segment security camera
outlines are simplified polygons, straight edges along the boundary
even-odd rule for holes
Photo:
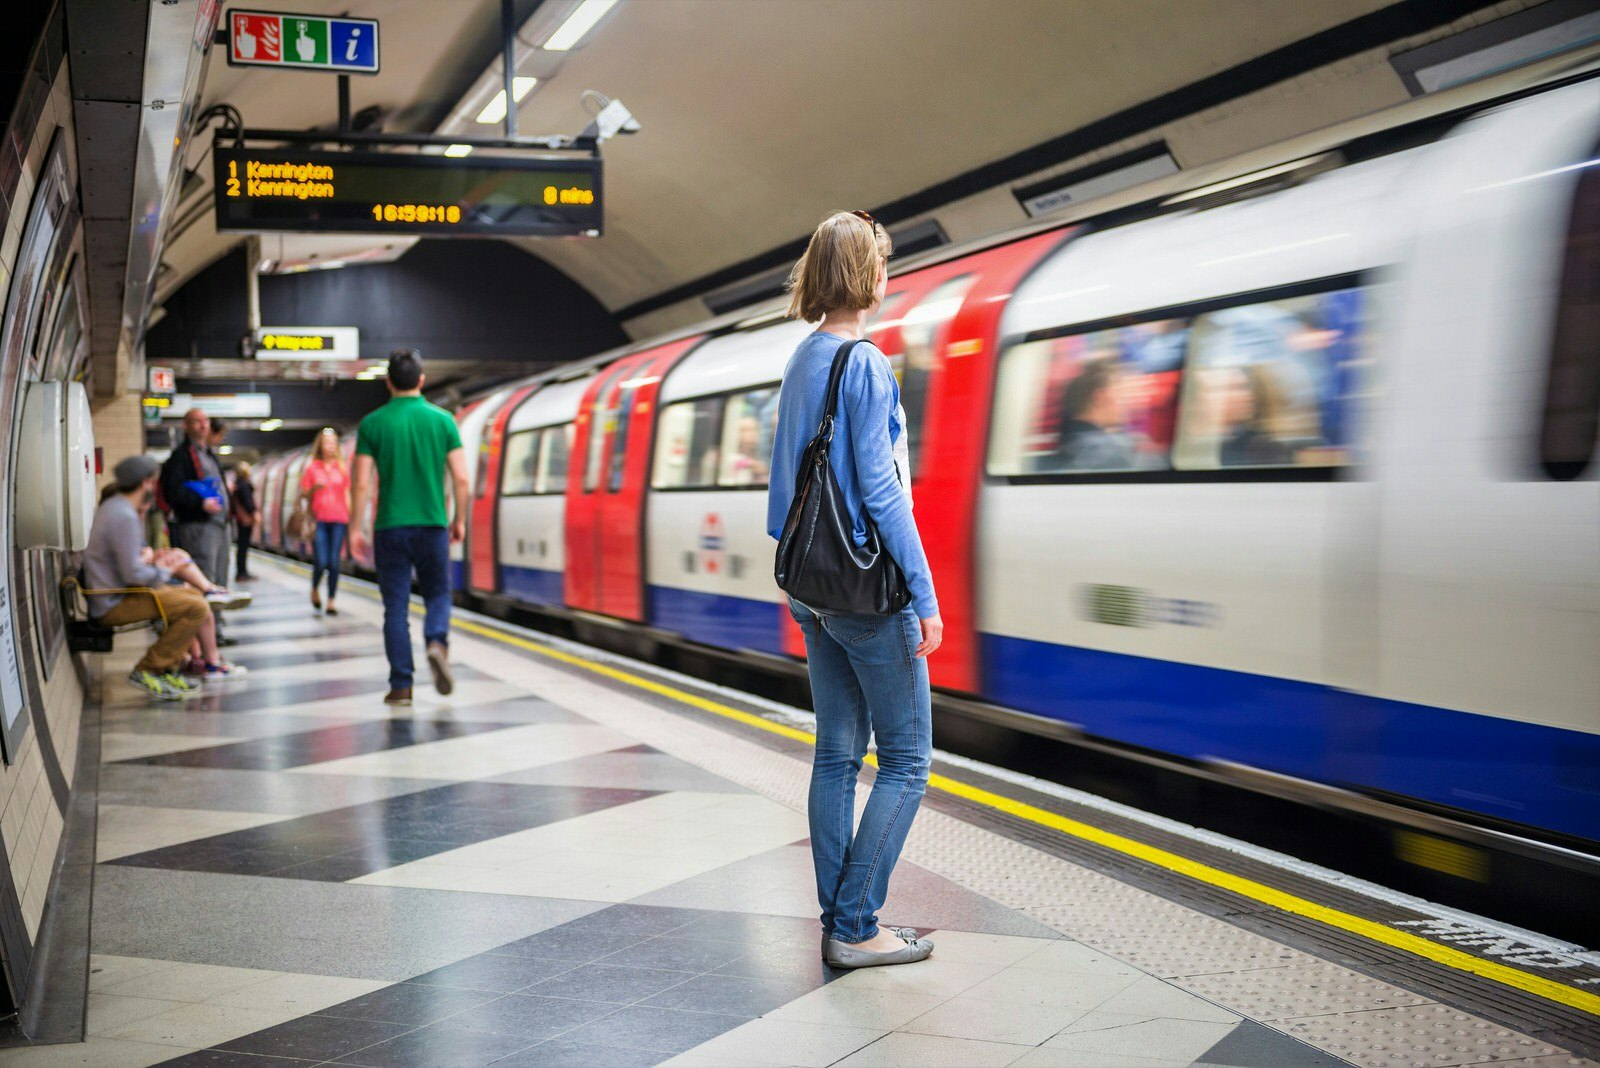
[[[640,125],[627,108],[618,99],[613,99],[608,102],[579,136],[579,140],[592,139],[597,143],[602,143],[618,134],[631,134],[640,131]]]

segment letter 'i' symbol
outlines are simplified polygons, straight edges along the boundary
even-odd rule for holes
[[[357,49],[359,41],[360,28],[355,28],[351,30],[351,35],[347,44],[346,57],[347,62],[355,62],[357,59]]]

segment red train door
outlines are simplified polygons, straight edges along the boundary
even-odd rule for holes
[[[1069,234],[1058,229],[918,272],[921,294],[896,311],[905,369],[901,398],[922,405],[921,428],[913,446],[913,488],[917,521],[934,578],[945,628],[943,647],[930,661],[930,682],[944,689],[973,693],[979,689],[979,655],[977,625],[977,504],[984,467],[1001,318],[1011,294],[1028,272]]]
[[[498,593],[500,589],[498,566],[497,517],[505,429],[511,416],[536,387],[528,386],[516,390],[490,418],[483,432],[484,450],[480,456],[470,503],[468,539],[466,549],[467,568],[466,585],[469,590],[487,593]]]
[[[566,594],[568,605],[642,623],[645,619],[644,512],[656,398],[663,375],[699,338],[685,338],[623,358],[605,372],[584,398],[574,442],[575,455],[582,457],[582,478],[568,481]]]

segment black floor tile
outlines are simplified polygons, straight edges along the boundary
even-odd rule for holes
[[[109,862],[117,865],[341,882],[446,851],[561,820],[654,796],[656,791],[497,783],[475,781],[445,785],[130,855]]]
[[[504,729],[508,724],[404,719],[393,719],[336,726],[130,759],[118,763],[163,766],[275,771]]]
[[[666,935],[642,942],[600,959],[601,963],[681,971],[702,972],[711,971],[745,954],[747,948],[744,944],[703,939],[680,938],[673,935]]]
[[[1345,1064],[1343,1060],[1314,1048],[1292,1037],[1258,1023],[1246,1020],[1240,1022],[1230,1033],[1195,1060],[1196,1065],[1223,1066],[1230,1068],[1336,1068]]]
[[[843,976],[844,972],[828,968],[823,965],[816,943],[806,944],[784,943],[760,947],[716,968],[712,973],[779,981],[814,982],[819,986]]]
[[[377,1020],[421,1026],[434,1023],[460,1012],[494,1000],[501,995],[497,993],[470,989],[409,983],[400,983],[322,1010],[320,1015],[360,1020]]]
[[[694,978],[694,973],[643,968],[585,964],[528,988],[522,992],[531,995],[627,1005],[645,999]]]
[[[572,925],[562,925],[501,946],[491,951],[491,955],[510,957],[532,957],[566,962],[570,966],[592,962],[645,941],[653,936],[639,932],[567,929]]]
[[[205,1049],[182,1055],[172,1059],[160,1062],[157,1068],[303,1068],[320,1063],[319,1061],[270,1056],[264,1056],[213,1049]]]
[[[510,1055],[493,1063],[493,1068],[649,1068],[668,1058],[664,1054],[654,1051],[571,1042],[558,1038]]]
[[[618,1007],[614,1004],[512,994],[452,1016],[446,1022],[450,1027],[526,1037],[530,1042],[547,1040],[616,1011]]]
[[[331,699],[369,695],[375,705],[381,700],[386,680],[380,677],[306,681],[297,683],[290,681],[270,683],[266,680],[246,680],[248,687],[208,687],[199,697],[186,700],[182,710],[194,712],[216,712],[234,714],[283,708],[293,705]],[[229,650],[228,658],[249,666],[247,654],[239,650]]]
[[[569,961],[491,954],[481,954],[409,979],[408,984],[448,987],[506,993],[522,990],[570,969],[573,965]]]
[[[753,1017],[694,1012],[637,1005],[624,1008],[567,1033],[563,1038],[571,1043],[653,1050],[667,1054],[680,1053],[749,1021]]]
[[[708,974],[696,977],[645,999],[641,1004],[646,1006],[754,1017],[763,1015],[821,986],[820,978],[815,983],[786,979],[761,979],[741,976]]]
[[[342,1057],[335,1063],[360,1065],[366,1068],[480,1068],[530,1045],[526,1038],[449,1027],[443,1023],[418,1029],[401,1036]]]
[[[398,1036],[414,1029],[412,1024],[344,1018],[321,1015],[309,1015],[220,1044],[217,1048],[231,1052],[290,1057],[319,1061],[325,1061]]]
[[[753,948],[773,941],[802,938],[815,942],[820,938],[820,922],[812,918],[721,912],[708,912],[693,922],[672,932],[675,937],[688,937],[745,943]]]

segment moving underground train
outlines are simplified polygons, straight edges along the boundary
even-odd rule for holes
[[[930,668],[937,691],[1028,730],[1071,731],[1134,751],[1347,793],[1600,854],[1600,138],[1600,80],[1579,79],[1490,107],[1350,140],[1292,163],[1046,228],[1035,228],[897,264],[870,334],[901,375],[913,467],[914,504],[948,630]],[[636,642],[720,650],[749,664],[795,666],[804,646],[771,575],[774,545],[764,529],[765,491],[779,378],[808,324],[783,320],[776,307],[605,354],[470,401],[457,413],[472,470],[469,533],[453,564],[462,600],[498,612],[517,607],[566,617],[581,635],[620,630]],[[283,538],[305,450],[260,464],[265,547],[303,554]]]

